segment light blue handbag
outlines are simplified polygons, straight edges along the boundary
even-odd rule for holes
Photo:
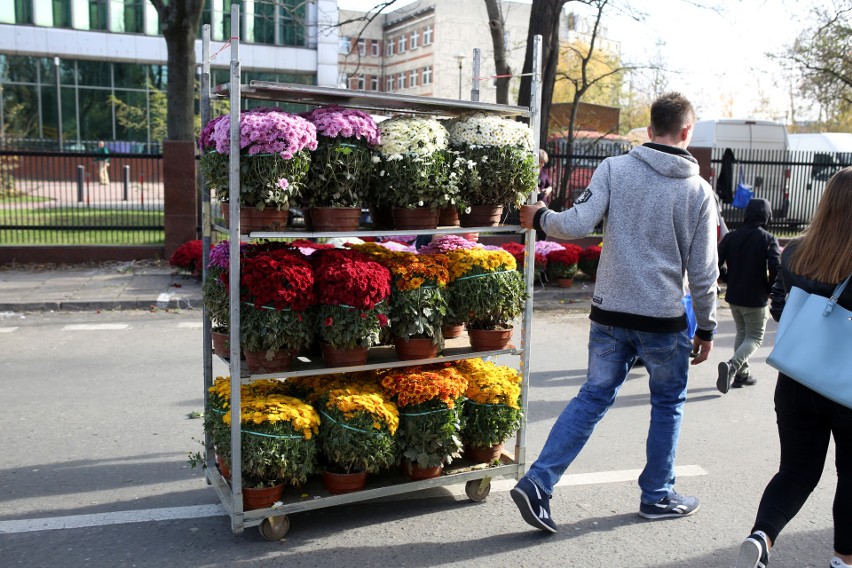
[[[848,408],[852,408],[852,312],[836,304],[837,300],[852,279],[852,274],[835,288],[831,298],[808,293],[794,286],[788,295],[777,330],[775,345],[767,360],[768,364],[816,392]]]

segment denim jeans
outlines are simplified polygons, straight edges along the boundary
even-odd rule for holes
[[[582,449],[597,424],[611,406],[630,369],[640,356],[649,374],[651,417],[646,447],[646,465],[639,478],[642,502],[652,504],[670,495],[675,482],[674,465],[687,389],[689,356],[692,346],[686,330],[674,333],[652,333],[617,327],[605,326],[591,322],[587,380],[557,419],[538,458],[531,466],[526,475],[550,496],[557,482]]]
[[[746,307],[730,305],[731,312],[736,328],[736,333],[734,346],[735,350],[734,356],[729,361],[732,367],[737,370],[735,374],[746,377],[750,374],[748,360],[753,353],[761,346],[766,327],[767,307]]]

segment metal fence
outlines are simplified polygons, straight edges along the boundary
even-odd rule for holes
[[[737,150],[731,172],[731,192],[735,190],[742,170],[742,180],[754,190],[754,197],[767,199],[772,204],[773,216],[768,229],[774,232],[787,234],[800,231],[810,222],[824,190],[827,180],[841,168],[852,165],[852,153],[771,151],[765,150],[746,151]],[[552,153],[548,164],[552,185],[556,190],[566,184],[566,207],[570,207],[578,195],[588,184],[597,166],[609,155],[588,155],[572,156],[569,175],[568,154]],[[723,195],[717,183],[721,171],[724,149],[713,149],[710,162],[709,181],[719,196]],[[744,210],[736,208],[721,199],[722,214],[729,228],[736,228],[743,223]]]
[[[135,245],[164,244],[162,154],[109,154],[108,180],[101,184],[98,173],[97,154],[92,152],[66,153],[12,150],[0,150],[0,245],[100,245],[131,244]]]

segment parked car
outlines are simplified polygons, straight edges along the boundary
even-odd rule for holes
[[[733,151],[736,162],[733,169],[732,191],[736,186],[742,170],[744,182],[754,190],[754,197],[768,199],[772,205],[774,219],[783,219],[787,217],[789,208],[790,170],[787,153],[788,143],[788,135],[785,125],[779,122],[747,119],[710,119],[696,121],[690,147],[703,148],[710,148],[714,159],[720,159],[724,150],[729,148]],[[711,164],[710,179],[715,189],[719,174],[720,164]]]
[[[791,162],[793,162],[791,188],[792,196],[789,218],[802,220],[803,224],[810,220],[823,193],[827,181],[841,168],[852,165],[852,133],[804,133],[788,135]]]

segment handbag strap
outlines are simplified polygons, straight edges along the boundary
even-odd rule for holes
[[[838,284],[829,300],[823,313],[823,316],[827,316],[831,313],[839,298],[852,278],[852,274],[839,284]]]

